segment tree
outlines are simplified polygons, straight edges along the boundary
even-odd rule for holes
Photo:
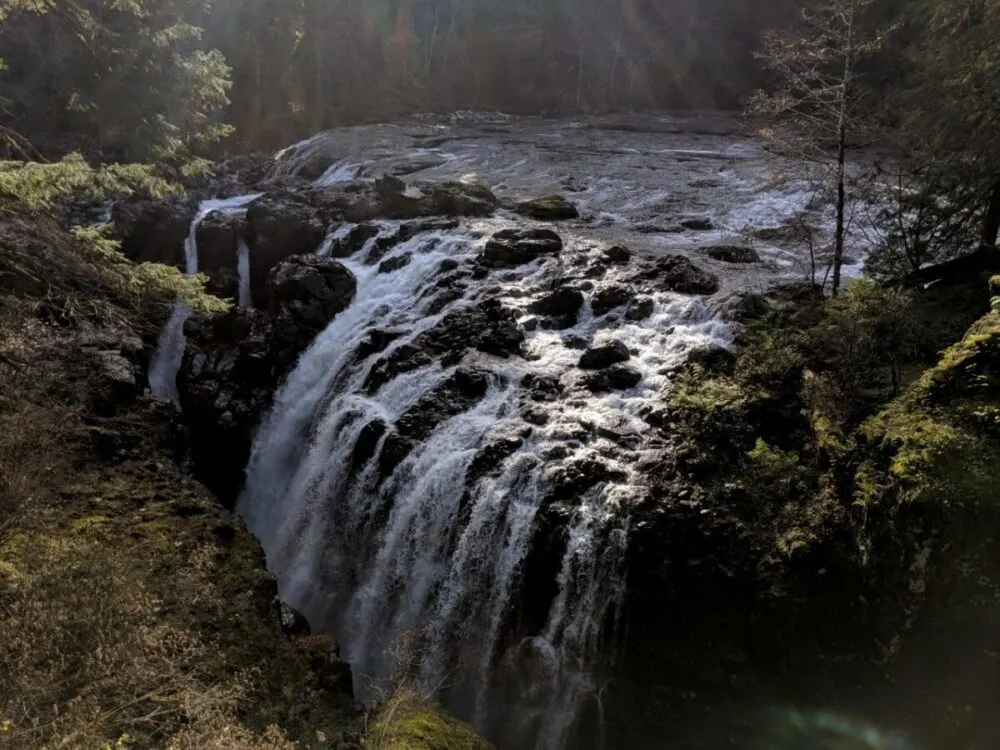
[[[773,31],[766,34],[758,56],[774,76],[774,90],[757,92],[751,100],[751,110],[791,126],[792,135],[781,138],[781,146],[825,165],[832,164],[832,181],[836,194],[835,200],[836,218],[833,260],[832,292],[835,297],[840,290],[845,243],[847,195],[847,155],[850,150],[866,144],[865,137],[869,130],[865,115],[868,92],[862,84],[864,63],[883,48],[888,31],[866,28],[866,13],[875,0],[820,0],[801,9],[798,23],[790,31]],[[764,134],[777,139],[776,131],[769,129]]]

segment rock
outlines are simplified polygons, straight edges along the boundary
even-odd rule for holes
[[[290,638],[311,635],[311,628],[306,618],[299,612],[279,598],[275,597],[274,604],[277,610],[279,620],[283,633]]]
[[[482,184],[458,182],[447,182],[421,186],[426,197],[421,202],[427,215],[486,217],[493,216],[500,202],[489,188]]]
[[[766,314],[770,308],[768,301],[763,295],[752,293],[747,293],[727,302],[723,309],[723,315],[729,320],[736,322],[745,322],[757,319]]]
[[[689,363],[701,366],[706,371],[713,374],[730,374],[734,369],[737,359],[736,355],[727,348],[708,346],[693,350],[689,355],[688,359]]]
[[[249,232],[251,289],[254,295],[254,303],[260,306],[264,304],[264,284],[269,271],[285,258],[314,253],[326,235],[325,226],[311,206],[295,196],[284,196],[278,195],[261,198],[250,206],[247,212]]]
[[[540,221],[553,221],[575,219],[579,217],[579,213],[575,205],[559,195],[550,195],[541,197],[520,203],[514,208],[517,213]]]
[[[652,268],[640,274],[640,278],[649,279],[658,279],[663,290],[689,294],[709,295],[719,291],[719,282],[717,277],[697,267],[690,259],[680,255],[670,255],[656,260]]]
[[[543,256],[557,255],[562,251],[563,245],[561,238],[553,231],[546,229],[534,229],[524,230],[506,229],[495,234],[487,243],[480,261],[491,267],[514,267],[529,263]]]
[[[96,413],[101,416],[113,416],[120,408],[132,404],[139,395],[139,387],[134,364],[122,354],[120,349],[96,351],[94,373],[96,382],[91,392],[91,401]]]
[[[268,276],[266,291],[268,309],[273,319],[272,341],[280,342],[280,350],[272,352],[281,368],[294,363],[298,356],[329,323],[339,313],[353,303],[358,283],[350,270],[335,260],[314,255],[290,257],[274,268]]]
[[[605,250],[603,254],[604,256],[609,262],[617,264],[627,264],[631,259],[631,252],[627,247],[620,245],[613,245]]]
[[[353,255],[362,249],[369,240],[377,236],[381,230],[377,225],[369,223],[363,223],[352,228],[344,238],[332,244],[331,248],[330,257],[335,258],[345,258]]]
[[[691,231],[711,231],[714,227],[713,223],[707,218],[696,217],[685,219],[679,222],[680,226]]]
[[[412,257],[412,253],[405,253],[401,255],[382,262],[378,268],[378,273],[382,274],[386,273],[390,273],[405,267],[410,264]]]
[[[246,238],[249,229],[244,213],[228,213],[220,211],[214,211],[206,216],[200,223],[196,232],[199,260],[199,270],[211,274],[218,271],[231,270],[235,271],[237,264],[237,247],[239,238]]]
[[[328,634],[296,637],[292,642],[291,647],[294,654],[308,669],[313,676],[317,690],[342,699],[353,699],[353,678],[350,664],[340,659],[338,646]]]
[[[578,365],[581,369],[590,370],[601,370],[630,359],[631,355],[627,346],[619,340],[614,340],[609,343],[589,348],[581,357]]]
[[[807,281],[798,281],[779,284],[769,289],[766,297],[782,302],[803,302],[822,299],[824,295],[820,285]]]
[[[717,245],[704,248],[704,252],[710,257],[718,261],[735,264],[741,264],[756,263],[760,261],[760,257],[756,250],[750,247],[738,245]]]
[[[392,199],[406,191],[406,185],[404,181],[395,176],[386,174],[375,180],[375,189],[380,198],[387,199]]]
[[[450,258],[442,261],[439,265],[439,272],[443,274],[448,273],[457,269],[460,265],[458,261]]]
[[[184,244],[197,210],[195,202],[185,198],[153,201],[120,201],[113,206],[112,215],[116,237],[121,240],[123,253],[131,260],[138,262],[157,262],[183,269],[185,264]]]
[[[611,286],[603,289],[594,294],[591,299],[591,306],[594,314],[598,316],[602,315],[615,308],[628,304],[634,296],[632,292],[620,286]]]
[[[653,299],[646,297],[634,299],[631,301],[625,315],[626,319],[633,321],[641,321],[650,317],[653,313],[655,309],[655,303]]]
[[[522,385],[526,390],[531,400],[538,402],[550,402],[558,400],[562,395],[564,389],[559,379],[553,376],[546,376],[529,373],[522,381]]]
[[[585,381],[586,386],[593,392],[604,392],[616,390],[625,390],[635,387],[642,379],[641,372],[622,364],[617,364],[605,369],[588,375]]]
[[[529,312],[547,317],[552,327],[560,330],[572,327],[577,323],[579,312],[584,302],[584,297],[581,291],[568,287],[563,287],[544,296],[527,307]]]
[[[431,183],[415,183],[410,190],[398,190],[402,181],[387,175],[379,183],[374,195],[361,195],[344,208],[344,218],[350,221],[362,222],[380,218],[404,220],[435,216],[463,216],[486,217],[494,213],[499,203],[489,188],[483,185],[459,182]]]

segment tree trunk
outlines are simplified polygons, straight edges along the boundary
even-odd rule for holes
[[[993,184],[993,186],[985,214],[983,218],[980,239],[980,247],[995,248],[1000,230],[1000,181]]]
[[[845,205],[846,201],[845,178],[846,144],[846,125],[842,118],[839,128],[838,135],[837,170],[836,174],[837,188],[836,215],[836,226],[833,267],[832,295],[837,296],[841,283],[841,271],[843,263],[845,236]]]

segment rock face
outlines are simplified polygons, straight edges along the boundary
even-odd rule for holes
[[[516,206],[515,210],[518,214],[542,221],[554,221],[575,219],[579,217],[579,213],[577,207],[561,195],[550,195],[541,197],[520,203]]]
[[[529,263],[541,257],[555,255],[561,252],[563,245],[561,238],[553,231],[546,229],[533,229],[523,230],[507,229],[496,233],[486,245],[482,258],[484,264],[494,267],[515,267]]]
[[[735,264],[743,264],[756,263],[760,261],[760,257],[756,250],[751,247],[740,245],[716,245],[705,248],[704,251],[708,256],[718,261]]]
[[[333,319],[353,302],[358,284],[352,272],[336,260],[310,255],[289,258],[274,268],[269,274],[266,289],[268,310],[272,318],[271,347],[278,368],[284,370],[293,365],[296,358]]]
[[[195,201],[187,199],[171,199],[158,201],[118,202],[112,212],[116,235],[122,241],[122,250],[129,259],[138,262],[157,262],[184,269],[184,244],[197,209]]]
[[[274,266],[290,256],[314,253],[326,235],[326,228],[312,207],[296,196],[269,196],[252,203],[247,212],[249,243],[251,251],[250,276],[254,305],[262,307],[266,302],[264,287],[267,275]]]

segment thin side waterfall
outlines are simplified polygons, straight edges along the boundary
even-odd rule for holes
[[[459,359],[433,355],[373,388],[371,374],[396,355],[419,350],[426,334],[489,299],[530,316],[526,306],[546,293],[573,259],[546,260],[464,285],[461,295],[440,296],[441,268],[471,262],[486,242],[460,230],[425,232],[394,247],[384,259],[410,258],[390,274],[364,262],[375,239],[343,263],[357,276],[356,299],[316,339],[287,378],[256,437],[238,510],[262,543],[284,599],[305,614],[314,627],[335,632],[353,666],[362,698],[369,680],[385,680],[399,668],[398,651],[411,647],[417,656],[413,677],[438,690],[448,707],[498,739],[502,746],[565,749],[585,703],[599,706],[603,667],[613,650],[616,615],[624,597],[629,507],[647,491],[643,474],[633,468],[644,453],[640,438],[650,430],[640,415],[669,383],[669,374],[695,347],[729,344],[729,330],[702,300],[664,292],[652,293],[653,314],[641,322],[594,314],[587,301],[574,328],[562,331],[537,328],[528,332],[522,355],[504,359],[470,350]],[[580,338],[597,343],[613,338],[628,345],[641,382],[626,391],[592,392],[578,367]],[[386,465],[383,453],[420,407],[437,397],[453,408],[397,461]],[[548,576],[554,595],[543,610],[520,618],[524,588]],[[527,396],[529,384],[541,378],[560,383],[564,394],[539,406]],[[603,471],[581,492],[563,490],[566,474],[596,464]],[[483,387],[455,408],[451,387],[471,371]],[[532,549],[541,542],[560,545],[558,557],[541,569]],[[624,449],[612,440],[615,434],[637,435],[636,447]],[[581,247],[563,253],[583,261],[596,251]],[[392,343],[376,353],[368,343],[382,336]],[[496,445],[508,446],[483,470]],[[335,240],[328,237],[317,252],[326,255]],[[580,439],[583,424],[594,436]]]
[[[178,299],[173,312],[158,341],[157,347],[149,367],[148,378],[153,395],[179,405],[179,397],[176,384],[176,378],[182,362],[186,341],[183,331],[184,324],[193,313],[190,307],[183,299]],[[185,275],[190,277],[198,274],[199,264],[197,241],[197,231],[200,224],[213,211],[233,212],[241,209],[262,195],[258,193],[223,199],[210,199],[201,203],[191,223],[188,235],[184,242],[185,265]],[[241,273],[241,295],[243,277]],[[246,276],[249,286],[249,272]]]
[[[250,253],[250,249],[246,241],[243,237],[238,237],[237,254],[238,292],[238,306],[245,309],[251,305]]]

